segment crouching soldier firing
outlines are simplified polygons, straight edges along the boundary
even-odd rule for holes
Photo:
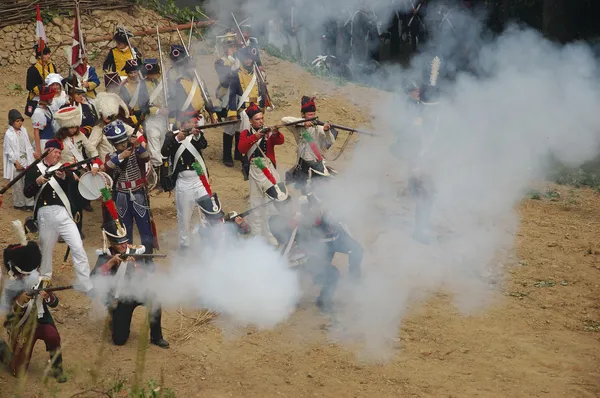
[[[360,276],[360,271],[363,255],[363,250],[359,243],[352,238],[343,224],[330,221],[311,194],[309,197],[302,195],[298,200],[300,207],[299,213],[293,213],[291,203],[286,206],[284,210],[280,205],[280,215],[271,216],[269,220],[269,227],[273,235],[281,246],[283,255],[291,261],[293,265],[302,266],[315,276],[315,282],[320,282],[323,286],[319,296],[316,301],[316,305],[324,312],[328,312],[332,310],[334,296],[339,276],[339,271],[332,263],[335,253],[348,253],[350,276],[356,281]]]
[[[143,303],[132,297],[128,297],[124,287],[132,285],[134,279],[142,280],[144,272],[153,272],[155,267],[151,259],[155,257],[165,257],[160,255],[153,255],[145,254],[145,247],[141,245],[134,246],[129,243],[127,231],[118,214],[115,204],[111,198],[111,192],[107,189],[103,189],[104,209],[104,223],[102,227],[104,246],[102,250],[98,250],[99,256],[92,275],[114,276],[114,281],[107,301],[111,318],[110,327],[113,344],[118,345],[124,345],[129,337],[132,318],[134,310],[139,306],[148,306],[148,303]],[[153,304],[148,310],[150,314],[150,342],[162,348],[169,348],[169,343],[163,338],[161,323],[161,309],[159,305]],[[145,262],[144,258],[149,258]]]
[[[43,340],[50,357],[51,363],[50,375],[61,383],[67,380],[62,368],[61,339],[49,309],[57,306],[59,301],[56,295],[51,292],[42,291],[34,292],[38,289],[45,288],[49,282],[47,278],[39,276],[37,272],[33,276],[33,271],[38,271],[41,264],[42,255],[38,244],[33,241],[27,242],[23,234],[21,244],[9,245],[4,251],[4,263],[10,279],[5,288],[5,292],[3,306],[7,305],[9,311],[4,325],[8,333],[12,356],[5,351],[3,362],[8,363],[11,373],[17,377],[22,377],[28,369],[34,347],[37,340]],[[21,222],[16,222],[18,226],[22,228]]]

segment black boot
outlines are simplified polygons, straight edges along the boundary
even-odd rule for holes
[[[63,383],[67,381],[67,377],[64,374],[62,364],[62,354],[58,353],[54,350],[49,351],[50,355],[50,361],[55,360],[54,361],[51,367],[50,375],[55,378],[58,383]]]
[[[242,159],[242,155],[239,150],[238,148],[240,140],[240,132],[236,132],[235,135],[235,141],[234,156],[234,160],[241,161]]]
[[[233,136],[229,135],[230,134],[223,133],[223,164],[228,167],[233,167],[234,165],[232,157]]]

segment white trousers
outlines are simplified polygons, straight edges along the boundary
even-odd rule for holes
[[[177,216],[180,247],[189,247],[190,243],[190,225],[193,212],[197,205],[196,200],[197,199],[208,194],[195,171],[186,171],[180,172],[177,178],[175,190],[175,200],[177,211]]]
[[[13,206],[18,207],[22,207],[27,206],[34,207],[34,198],[26,198],[24,194],[25,178],[23,178],[14,184],[12,188]]]
[[[256,207],[270,200],[268,196],[264,192],[273,185],[267,178],[262,171],[261,171],[251,163],[249,177],[250,190],[249,199],[250,208]],[[274,238],[268,226],[268,218],[273,212],[274,205],[268,205],[256,211],[248,216],[252,235],[265,237],[272,241]],[[269,169],[277,182],[281,181],[278,172],[268,158],[263,158],[263,162]]]
[[[86,292],[93,288],[90,278],[90,268],[88,258],[83,246],[80,234],[75,223],[63,206],[45,206],[39,209],[37,215],[39,234],[39,243],[42,255],[40,271],[41,276],[52,277],[53,250],[60,236],[67,244],[71,250],[72,257],[75,270],[79,283]]]
[[[162,158],[161,151],[165,138],[167,126],[167,117],[164,115],[153,115],[146,120],[145,129],[146,136],[148,145],[148,149],[150,153],[152,166],[160,166],[162,163]]]

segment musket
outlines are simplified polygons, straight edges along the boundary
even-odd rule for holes
[[[165,258],[168,256],[165,254],[140,254],[128,253],[124,253],[119,256],[120,260],[125,260],[129,257],[131,257],[135,259],[152,258]]]
[[[0,189],[0,195],[4,194],[7,190],[15,184],[24,177],[31,168],[34,167],[44,159],[51,151],[51,149],[48,149],[37,159],[33,162],[10,181],[7,185]]]
[[[260,205],[253,208],[249,209],[242,213],[238,214],[237,214],[232,218],[229,217],[229,214],[225,219],[225,221],[229,221],[231,222],[235,221],[235,218],[240,217],[244,218],[245,217],[262,208],[274,202],[274,200],[270,200]]]
[[[35,289],[31,289],[27,291],[28,295],[33,297],[41,292],[46,292],[50,293],[58,291],[69,290],[74,288],[74,286],[72,285],[67,285],[65,286],[50,287]]]
[[[275,107],[271,100],[268,90],[265,76],[263,74],[258,67],[255,62],[253,62],[254,72],[257,77],[257,82],[259,89],[262,93],[264,97],[265,106],[268,111],[272,111]],[[244,48],[250,45],[249,41],[245,39],[242,31],[233,12],[231,14],[236,25],[238,32],[244,43]]]
[[[188,134],[193,130],[196,129],[201,130],[220,127],[239,123],[239,120],[229,120],[229,121],[207,124],[199,126],[196,126],[192,128],[183,129],[175,130],[171,133],[176,134],[182,132],[187,135]]]
[[[48,179],[52,177],[58,172],[63,172],[67,170],[80,168],[80,166],[88,164],[98,158],[98,156],[93,156],[95,157],[88,158],[78,162],[71,164],[64,165],[54,170],[50,171],[46,171],[43,176],[44,176],[44,178]]]
[[[377,136],[377,135],[373,133],[344,126],[331,123],[327,123],[317,120],[314,122],[318,125],[322,126],[326,124],[328,124],[333,128],[340,130],[347,131],[351,133],[355,133],[355,132],[360,134],[372,136]]]
[[[203,99],[205,103],[205,107],[212,116],[215,112],[214,106],[205,84],[198,74],[195,66],[193,69],[194,75],[200,88]],[[187,56],[191,59],[191,56],[185,44],[179,29],[176,29],[180,39],[181,43],[185,50]]]
[[[128,33],[130,32],[125,29],[124,25],[119,26],[121,27],[123,31],[126,38],[127,42],[129,48],[133,59],[137,61],[137,54],[135,51],[134,47],[132,47],[130,42],[129,39]]]

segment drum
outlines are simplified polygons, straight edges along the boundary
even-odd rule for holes
[[[79,178],[78,189],[82,197],[88,200],[94,200],[98,199],[102,196],[101,189],[106,188],[111,188],[113,184],[112,178],[107,174],[103,172],[98,172],[95,176],[90,172],[86,172]]]

